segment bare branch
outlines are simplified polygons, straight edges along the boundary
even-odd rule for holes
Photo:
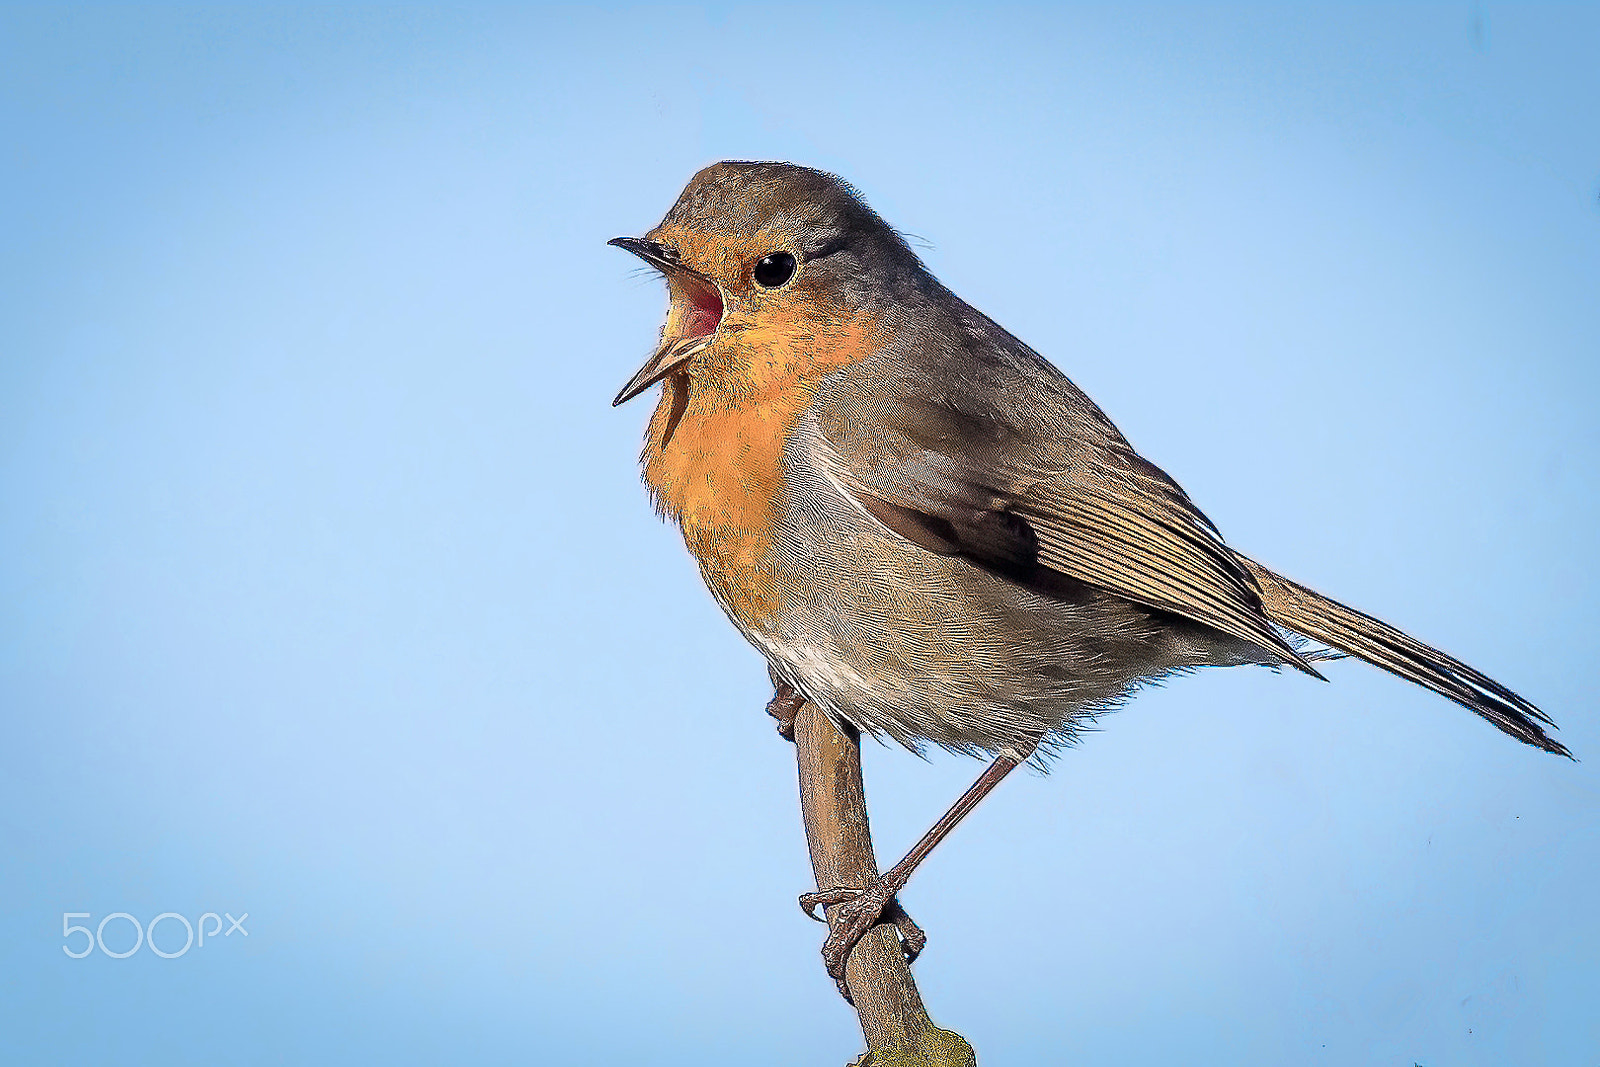
[[[796,744],[803,818],[818,889],[868,886],[878,875],[871,839],[861,772],[859,738],[853,730],[845,735],[809,701],[795,713],[793,737]],[[959,1035],[936,1028],[929,1018],[892,926],[880,925],[867,932],[846,961],[846,979],[869,1051],[857,1064],[875,1067],[975,1067],[975,1053]]]

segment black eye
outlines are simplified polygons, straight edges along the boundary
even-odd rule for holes
[[[797,265],[794,256],[787,252],[778,251],[768,255],[757,263],[753,272],[755,281],[764,288],[775,288],[784,284],[793,276]]]

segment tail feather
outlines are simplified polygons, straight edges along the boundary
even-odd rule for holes
[[[1280,576],[1246,557],[1238,557],[1260,586],[1265,612],[1278,624],[1410,680],[1461,704],[1513,737],[1550,752],[1573,758],[1566,747],[1546,734],[1542,726],[1556,727],[1553,721],[1527,700],[1467,665],[1370,616],[1350,608]]]

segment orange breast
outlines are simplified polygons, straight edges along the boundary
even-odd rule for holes
[[[720,602],[746,626],[762,631],[781,604],[782,579],[775,569],[772,549],[779,501],[786,488],[784,449],[793,427],[814,398],[817,383],[830,370],[860,358],[865,351],[866,331],[856,324],[774,323],[746,324],[726,320],[723,335],[694,361],[688,374],[668,378],[648,432],[643,458],[645,479],[661,511],[677,521],[707,583]]]

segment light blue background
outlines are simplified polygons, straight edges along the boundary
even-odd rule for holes
[[[1582,765],[1519,746],[1452,704],[1353,662],[1330,665],[1331,686],[1257,670],[1215,671],[1143,695],[1047,776],[1009,781],[920,873],[905,898],[934,939],[916,973],[936,1018],[968,1035],[986,1064],[1600,1064],[1600,725],[1595,714],[1597,373],[1600,332],[1600,19],[1595,8],[1415,7],[822,10],[808,4],[594,10],[6,9],[0,24],[0,1061],[18,1064],[839,1064],[861,1045],[793,899],[809,885],[789,749],[771,732],[764,667],[719,616],[674,533],[653,519],[634,466],[649,399],[614,412],[607,401],[651,348],[664,304],[660,286],[604,240],[652,226],[696,168],[723,157],[791,159],[841,172],[894,224],[919,236],[939,277],[1062,366],[1247,552],[1465,657],[1549,709]],[[248,912],[247,930],[175,958],[65,958],[60,914]],[[867,779],[881,854],[896,856],[980,768],[870,746]]]

